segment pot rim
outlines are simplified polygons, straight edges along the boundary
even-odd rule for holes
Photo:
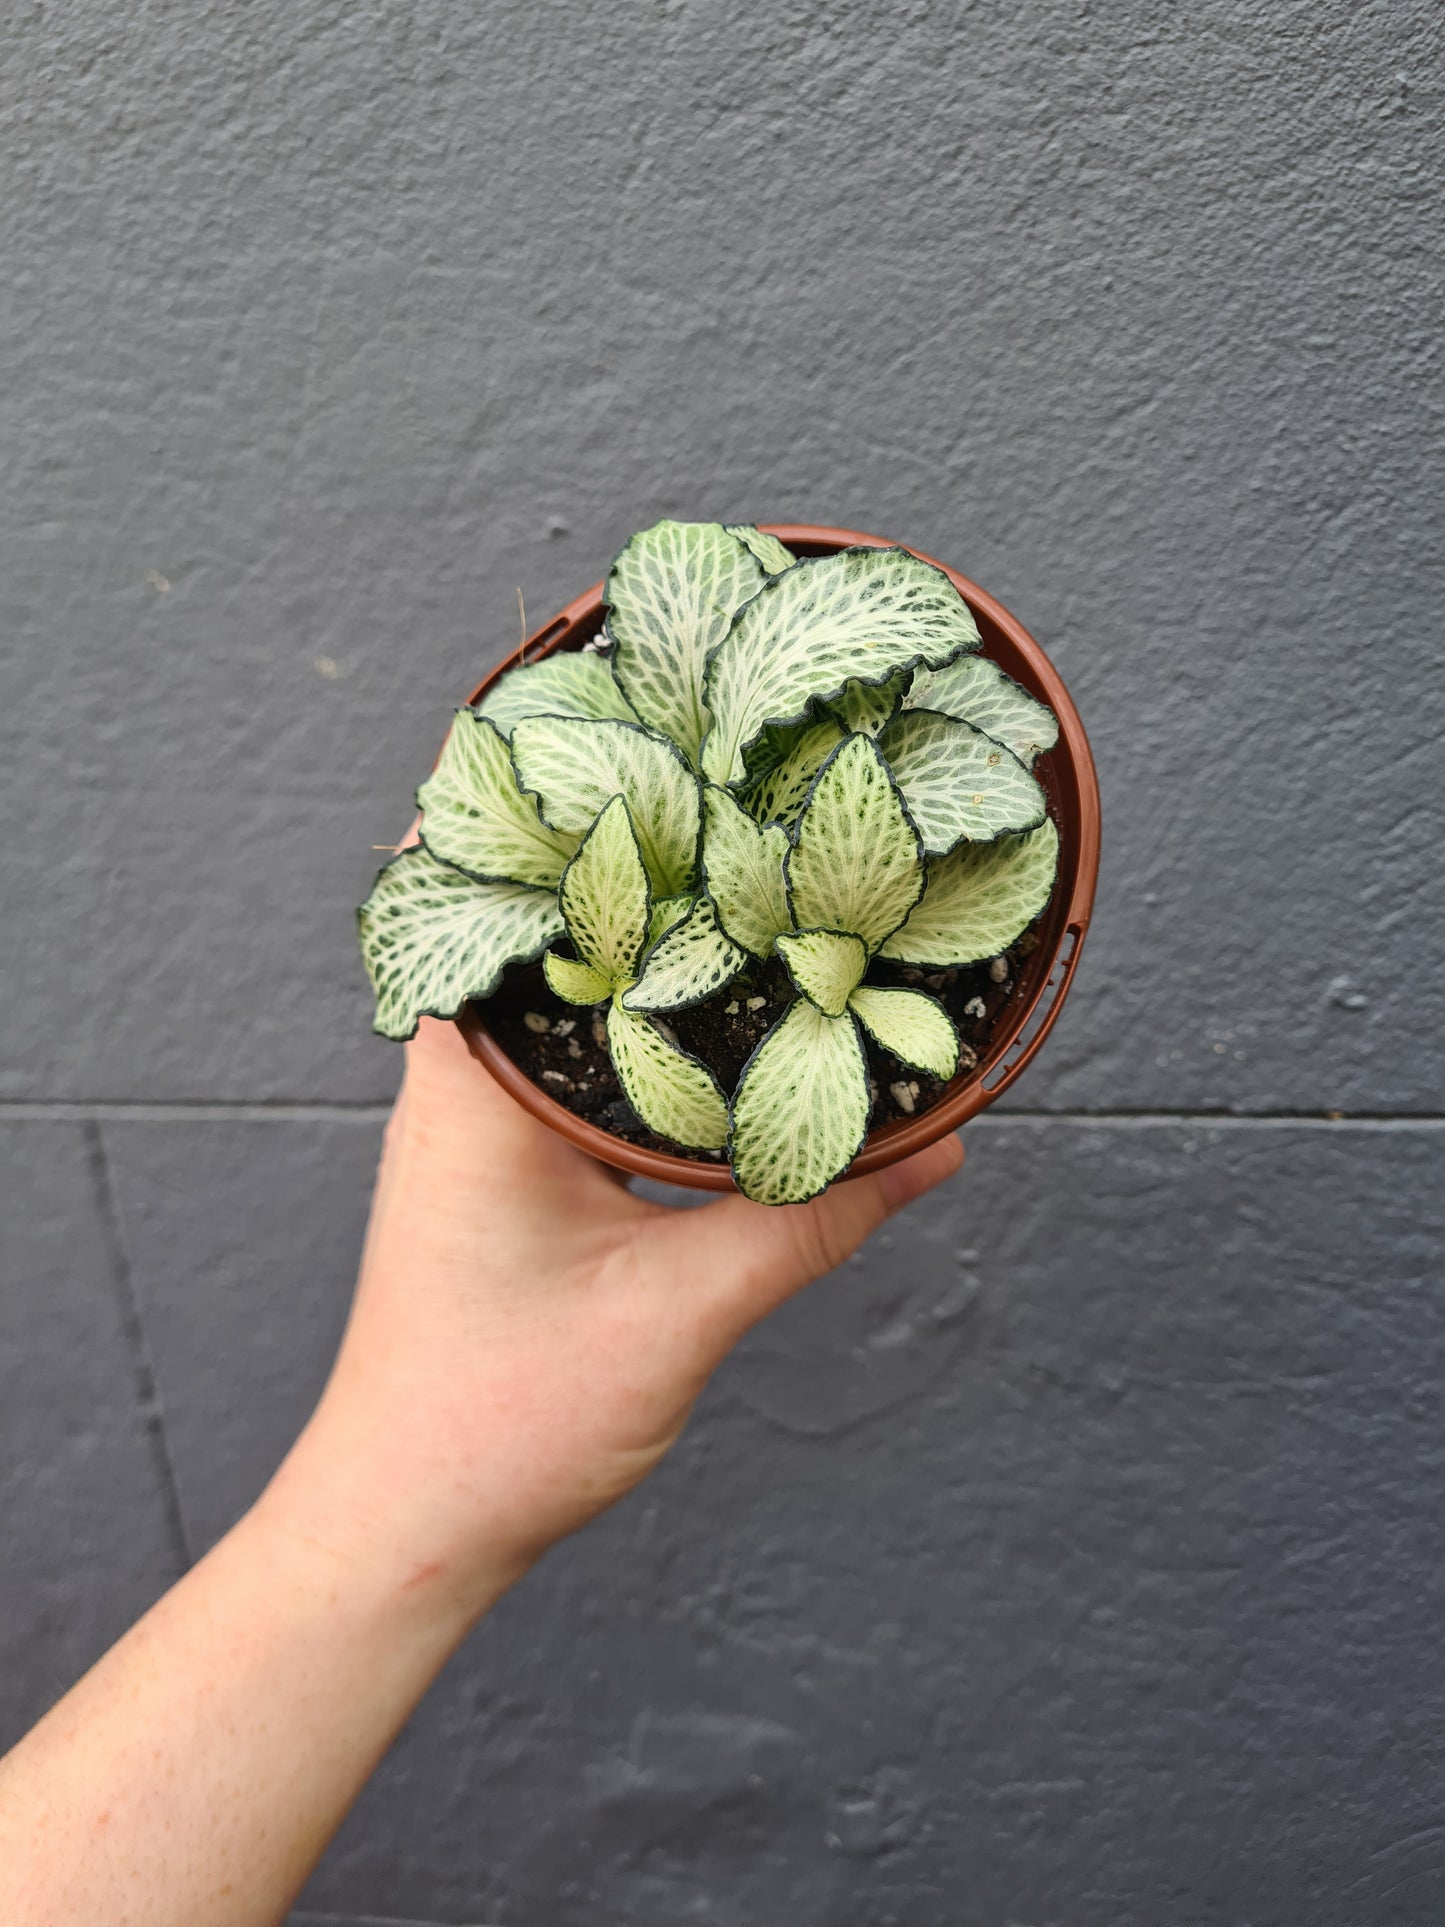
[[[973,1069],[956,1077],[932,1110],[874,1127],[841,1182],[898,1162],[964,1124],[1009,1089],[1038,1052],[1063,1007],[1089,926],[1098,874],[1101,816],[1097,775],[1087,735],[1065,683],[1040,645],[1007,609],[972,580],[910,544],[826,525],[768,523],[757,526],[803,552],[826,553],[849,547],[902,547],[943,572],[969,604],[983,633],[983,651],[1055,711],[1060,739],[1037,772],[1060,833],[1059,871],[1038,944],[1025,961],[1013,997],[1000,1013],[988,1051]],[[729,1166],[638,1147],[584,1120],[548,1095],[514,1063],[490,1032],[478,1004],[470,1003],[456,1021],[472,1053],[505,1090],[537,1119],[585,1152],[623,1172],[690,1189],[718,1192],[737,1190]],[[602,626],[604,582],[598,582],[568,604],[487,675],[466,700],[475,705],[510,668],[583,643]]]

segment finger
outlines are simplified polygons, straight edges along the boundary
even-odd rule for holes
[[[888,1217],[957,1172],[965,1157],[961,1140],[955,1133],[879,1173],[837,1184],[806,1204],[770,1208],[736,1196],[700,1210],[675,1212],[639,1228],[640,1265],[668,1291],[671,1301],[701,1316],[720,1355],[748,1329],[809,1282],[842,1264]]]

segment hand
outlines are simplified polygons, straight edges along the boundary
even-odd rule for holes
[[[386,1137],[357,1298],[338,1364],[297,1464],[330,1463],[319,1488],[350,1497],[328,1505],[332,1530],[361,1530],[380,1552],[400,1533],[411,1569],[485,1601],[558,1538],[574,1530],[639,1482],[676,1440],[706,1379],[740,1336],[801,1286],[841,1263],[887,1216],[959,1168],[963,1146],[950,1136],[894,1167],[835,1187],[804,1206],[764,1207],[735,1196],[695,1209],[673,1210],[632,1195],[617,1177],[528,1115],[483,1071],[452,1024],[425,1019],[408,1049],[405,1079]]]

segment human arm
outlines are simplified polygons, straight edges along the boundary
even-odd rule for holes
[[[10,1927],[85,1921],[88,1927],[247,1927],[280,1919],[365,1780],[431,1680],[479,1616],[553,1543],[620,1497],[664,1456],[713,1369],[740,1335],[794,1291],[843,1260],[888,1214],[957,1168],[962,1150],[951,1137],[886,1172],[837,1186],[809,1205],[770,1210],[735,1197],[682,1213],[641,1200],[522,1111],[474,1064],[454,1026],[424,1020],[387,1133],[355,1303],[337,1363],[315,1414],[268,1489],[246,1516],[0,1764],[0,1915]]]

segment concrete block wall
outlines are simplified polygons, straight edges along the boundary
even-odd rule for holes
[[[1017,1093],[970,1129],[966,1172],[743,1346],[659,1478],[537,1571],[473,1638],[424,1704],[318,1872],[297,1921],[478,1927],[934,1927],[1434,1923],[1445,1888],[1440,1677],[1445,997],[1441,890],[1441,32],[1429,3],[851,0],[741,14],[706,0],[517,4],[32,0],[16,9],[0,81],[4,311],[0,348],[0,751],[12,821],[0,861],[0,1745],[12,1738],[248,1504],[308,1411],[343,1320],[396,1053],[372,1037],[350,917],[459,696],[516,640],[518,586],[534,623],[599,575],[627,532],[663,514],[833,521],[907,538],[984,581],[1041,637],[1075,690],[1101,765],[1107,845],[1095,926],[1065,1019]]]

